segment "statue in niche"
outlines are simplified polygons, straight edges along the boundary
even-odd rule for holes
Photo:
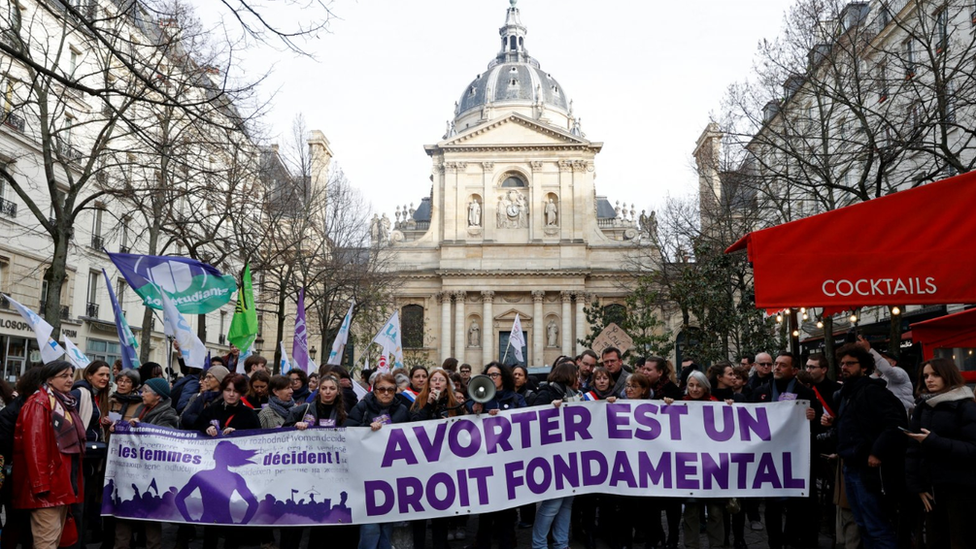
[[[470,227],[481,227],[481,206],[477,199],[475,199],[469,204],[468,211],[468,222]]]
[[[528,228],[528,223],[527,219],[528,211],[526,199],[522,193],[516,191],[516,204],[519,208],[517,220],[518,228]]]
[[[554,202],[554,199],[550,198],[548,202],[545,206],[545,211],[546,226],[553,227],[557,226],[558,220],[558,212],[557,207]]]
[[[481,329],[477,321],[473,319],[471,323],[470,327],[468,331],[468,347],[480,347],[481,343]]]
[[[497,221],[497,228],[507,228],[507,213],[510,205],[505,196],[500,194],[496,213]]]
[[[547,339],[547,347],[558,347],[558,326],[555,320],[551,319],[548,324],[546,329]]]

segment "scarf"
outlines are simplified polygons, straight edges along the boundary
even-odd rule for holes
[[[272,395],[269,398],[269,406],[280,418],[287,418],[290,410],[295,404],[295,400],[283,401]]]
[[[65,454],[82,454],[84,449],[84,442],[86,438],[84,425],[76,410],[77,400],[69,394],[58,392],[44,383],[41,388],[49,395],[49,404],[51,408],[52,427],[54,431],[57,444],[60,451]]]
[[[774,379],[771,387],[772,393],[772,401],[776,402],[780,400],[782,394],[793,394],[795,400],[795,392],[796,378],[791,378],[787,384],[786,382],[784,389],[780,390],[780,385],[783,385],[779,381]]]

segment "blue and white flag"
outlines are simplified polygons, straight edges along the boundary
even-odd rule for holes
[[[341,326],[333,344],[329,357],[326,363],[334,365],[341,364],[342,357],[344,352],[344,348],[347,343],[351,323],[351,319],[355,302],[352,302],[345,316]]]
[[[117,332],[120,344],[121,358],[123,362],[123,369],[138,369],[140,365],[137,351],[138,343],[125,318],[124,314],[115,294],[110,280],[105,270],[102,269],[114,313]]]
[[[67,336],[63,336],[63,340],[65,345],[66,353],[65,355],[68,361],[72,363],[77,369],[83,369],[90,364],[91,360],[74,345]]]
[[[279,371],[282,375],[286,375],[290,371],[292,367],[292,363],[289,359],[285,349],[284,341],[281,341],[279,345],[280,345],[280,351],[281,355],[279,365]]]
[[[36,338],[40,351],[42,362],[46,364],[62,357],[65,353],[64,349],[55,341],[50,337],[53,332],[53,327],[47,322],[33,311],[14,300],[8,295],[4,294],[7,299],[18,311],[35,333]]]
[[[173,338],[179,345],[179,351],[187,367],[204,368],[207,361],[208,350],[192,330],[185,318],[177,309],[165,290],[161,290],[160,293],[164,315],[164,334]]]
[[[403,351],[401,341],[401,332],[398,311],[395,311],[387,322],[380,330],[374,338],[373,342],[379,344],[384,350],[384,354],[389,355],[392,359],[394,363],[390,366],[391,370],[405,366],[404,363]]]
[[[253,353],[253,343],[246,349],[242,349],[238,358],[236,365],[236,373],[245,374],[244,365],[248,357],[250,357]]]

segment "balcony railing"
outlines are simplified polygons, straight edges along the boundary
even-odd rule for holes
[[[10,200],[0,198],[0,214],[11,218],[16,217],[17,209],[17,204]]]
[[[128,246],[124,245],[120,245],[119,249],[119,253],[127,254],[130,253],[130,249]]]
[[[56,150],[59,156],[70,161],[77,161],[82,157],[82,153],[76,148],[72,147],[70,143],[61,139],[56,139]]]
[[[98,318],[99,307],[97,303],[92,303],[90,302],[86,304],[86,316],[90,318]]]
[[[11,112],[9,112],[2,115],[2,121],[4,125],[21,133],[25,132],[25,122],[24,118]]]
[[[70,319],[70,311],[69,306],[65,305],[61,305],[59,313],[62,320],[66,320]],[[39,313],[43,316],[46,306],[46,302],[43,300],[39,302]]]
[[[103,249],[104,243],[103,238],[97,235],[93,235],[91,242],[91,248],[98,250]]]
[[[224,345],[226,342],[226,335],[224,334],[220,334],[218,337],[218,342],[220,345]]]
[[[10,310],[11,306],[11,305],[8,298],[4,295],[0,294],[0,309]]]

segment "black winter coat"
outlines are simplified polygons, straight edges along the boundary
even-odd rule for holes
[[[216,421],[219,433],[228,427],[238,430],[252,430],[261,428],[257,415],[254,410],[239,402],[234,406],[227,406],[223,400],[217,400],[205,409],[200,415],[196,422],[195,429],[206,434],[206,430]]]
[[[897,427],[907,427],[907,417],[904,406],[887,388],[884,381],[868,377],[847,379],[835,398],[838,416],[834,421],[836,432],[836,452],[844,460],[845,466],[858,468],[866,488],[876,493],[892,494],[903,488],[905,479],[904,466],[906,437]],[[871,454],[881,460],[881,468],[867,467],[868,458]]]
[[[955,484],[971,489],[976,488],[976,403],[973,399],[973,392],[967,387],[961,387],[927,399],[918,399],[911,422],[911,430],[918,433],[923,427],[931,432],[921,444],[910,439],[906,460],[907,489],[912,493],[931,492],[933,486]]]
[[[345,427],[369,427],[375,418],[385,414],[389,415],[391,423],[404,423],[410,420],[408,409],[399,399],[394,398],[389,407],[383,408],[374,393],[368,393],[350,412],[344,424]]]

